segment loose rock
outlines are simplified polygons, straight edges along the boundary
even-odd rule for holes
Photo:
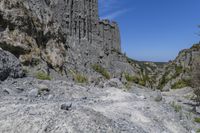
[[[23,71],[22,66],[19,61],[15,56],[8,52],[1,49],[0,50],[0,80],[2,81],[8,78],[8,77],[17,78],[23,77],[24,75]]]
[[[69,111],[71,109],[72,105],[72,103],[64,103],[66,104],[62,104],[61,107],[62,110],[66,110]]]
[[[38,96],[39,94],[39,93],[38,89],[32,89],[29,93],[29,97],[34,97],[34,98]]]
[[[156,96],[154,100],[157,102],[163,101],[162,100],[162,95],[160,91],[158,91],[157,93],[156,91]]]

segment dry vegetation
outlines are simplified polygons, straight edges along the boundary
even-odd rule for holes
[[[194,61],[192,71],[192,82],[191,80],[192,84],[192,85],[194,89],[195,98],[194,99],[196,103],[196,106],[200,106],[200,55],[199,58],[198,58],[195,60]]]

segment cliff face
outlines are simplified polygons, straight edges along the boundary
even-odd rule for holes
[[[90,78],[101,76],[99,73],[103,73],[104,77],[108,71],[110,77],[124,79],[138,84],[152,88],[166,89],[170,88],[179,81],[183,79],[188,81],[192,61],[199,52],[199,45],[194,46],[188,50],[183,50],[175,60],[166,64],[161,63],[143,62],[136,61],[129,59],[121,53],[120,35],[119,28],[116,22],[111,22],[108,20],[100,20],[98,13],[98,0],[0,0],[0,48],[10,52],[18,58],[26,71],[32,75],[39,71],[43,71],[49,74],[53,77],[57,77],[61,75],[72,78],[76,74],[85,75]]]
[[[98,13],[98,0],[0,0],[0,47],[5,50],[9,51],[19,58],[26,68],[34,71],[42,70],[49,73],[50,69],[61,73],[67,75],[69,70],[73,70],[87,73],[91,73],[91,66],[94,64],[100,64],[115,75],[120,75],[124,70],[130,73],[134,73],[134,71],[127,61],[125,55],[124,57],[121,53],[120,35],[118,26],[116,22],[111,22],[108,20],[100,20]]]
[[[175,89],[191,86],[191,74],[194,63],[196,60],[200,59],[200,44],[196,44],[191,47],[192,48],[181,50],[176,58],[176,59],[164,65],[162,72],[159,77],[158,88],[164,90]]]

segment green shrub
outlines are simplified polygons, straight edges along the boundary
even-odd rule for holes
[[[149,76],[146,74],[142,76],[142,80],[143,79],[145,83],[150,81],[151,80]]]
[[[124,84],[125,87],[128,92],[129,88],[130,90],[131,88],[133,84],[134,83],[128,82]]]
[[[182,106],[177,104],[173,101],[171,104],[172,107],[174,108],[175,112],[180,112],[182,110]]]
[[[194,122],[199,123],[200,123],[200,118],[199,117],[195,117],[197,118],[194,118]]]
[[[35,78],[42,80],[51,80],[51,77],[47,74],[45,72],[39,71],[41,72],[37,72],[35,75]]]
[[[129,82],[139,83],[139,78],[135,76],[131,76],[130,74],[126,73],[125,74],[125,79]]]
[[[108,71],[104,68],[101,66],[97,64],[93,65],[92,67],[95,71],[99,73],[107,79],[110,79],[110,75]]]
[[[139,80],[138,84],[142,86],[145,86],[146,84],[147,83],[143,80]]]
[[[183,67],[181,66],[177,66],[176,64],[175,69],[175,75],[174,76],[176,77],[180,75],[183,71]]]
[[[168,76],[170,72],[168,71],[166,71],[159,82],[158,89],[162,90],[165,85],[170,81],[170,77],[169,79]]]
[[[125,78],[128,82],[133,83],[140,84],[138,85],[145,86],[146,84],[146,83],[151,81],[151,79],[147,76],[149,75],[143,75],[143,73],[141,78],[140,78],[136,76],[133,76],[127,73],[125,73]]]
[[[72,74],[73,78],[75,81],[75,82],[80,83],[87,83],[88,82],[88,78],[85,76],[81,74],[77,74],[79,73],[72,71],[74,70],[70,70],[71,74]]]
[[[75,81],[79,83],[84,83],[88,82],[87,76],[86,78],[84,75],[78,74],[75,76]]]
[[[179,80],[179,81],[175,83],[170,87],[173,89],[179,89],[190,86],[190,81],[188,80]]]
[[[197,133],[200,133],[200,127],[198,130],[197,128]]]

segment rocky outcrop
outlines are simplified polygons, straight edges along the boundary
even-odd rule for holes
[[[2,81],[9,77],[15,78],[19,78],[24,76],[22,66],[19,61],[15,56],[8,52],[4,51],[1,48],[0,51],[0,81]]]
[[[109,20],[103,20],[99,22],[100,26],[100,30],[99,34],[100,32],[100,37],[103,38],[103,46],[106,46],[104,47],[111,50],[115,50],[120,52],[121,50],[120,38],[120,34],[118,26],[116,22],[111,22],[111,24]]]
[[[5,50],[9,51],[19,58],[22,63],[32,72],[36,70],[42,70],[49,73],[51,68],[52,69],[64,75],[69,75],[69,71],[72,70],[83,72],[90,75],[94,72],[90,67],[94,64],[100,64],[115,75],[120,75],[124,67],[130,73],[134,73],[134,71],[127,61],[125,57],[121,55],[120,35],[118,26],[116,22],[111,22],[108,20],[100,20],[98,14],[98,1],[96,0],[43,0],[0,0],[0,47]],[[113,66],[118,62],[120,67]]]
[[[159,77],[158,88],[163,90],[167,90],[181,88],[189,86],[191,86],[191,72],[195,61],[200,58],[200,44],[195,44],[189,49],[181,50],[175,60],[171,61],[164,66],[161,76]]]

